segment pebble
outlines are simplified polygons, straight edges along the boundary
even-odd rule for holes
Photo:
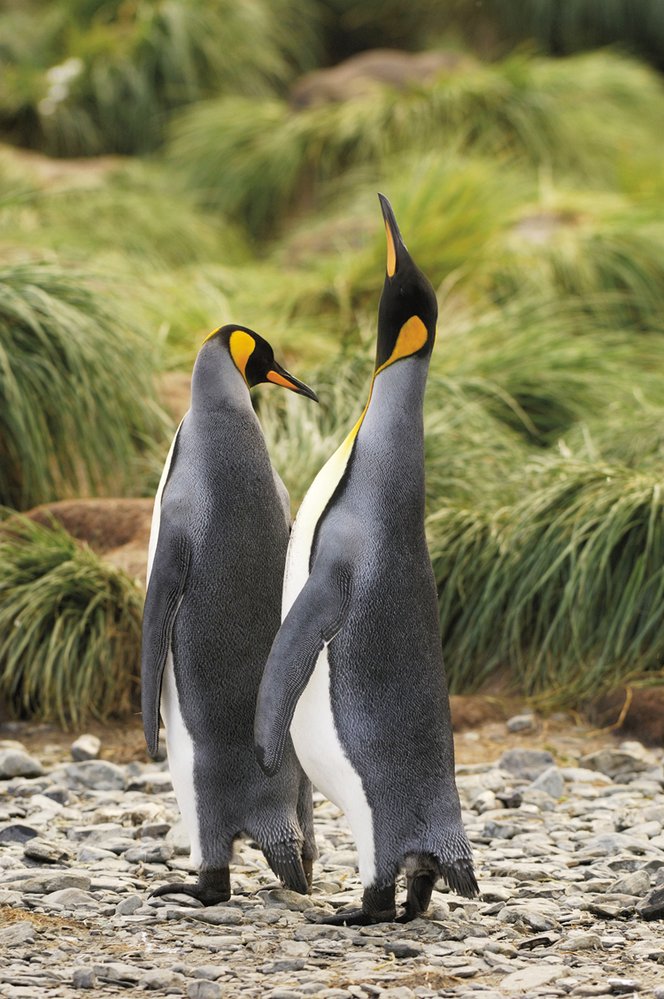
[[[660,923],[664,913],[664,784],[659,780],[663,751],[607,741],[606,749],[620,754],[599,761],[612,775],[600,771],[578,738],[576,754],[566,744],[558,754],[569,766],[557,767],[552,754],[541,749],[511,750],[493,761],[460,766],[458,782],[466,829],[475,848],[480,897],[462,900],[438,881],[427,917],[406,924],[340,928],[307,921],[310,916],[360,904],[362,892],[355,849],[343,816],[317,793],[315,811],[320,860],[315,863],[313,895],[304,897],[280,887],[257,848],[241,841],[231,868],[232,902],[206,908],[187,895],[148,898],[152,886],[192,877],[186,838],[165,766],[136,762],[124,765],[101,759],[61,759],[40,775],[8,777],[0,803],[0,902],[13,919],[0,926],[0,994],[19,999],[40,995],[71,999],[81,994],[152,994],[244,999],[248,996],[337,999],[482,999],[627,994],[639,982],[642,996],[657,996],[664,955]],[[0,743],[0,751],[21,752],[21,746]],[[400,882],[397,898],[402,905],[405,886]]]
[[[536,730],[537,726],[537,722],[534,714],[530,713],[524,713],[514,716],[507,720],[506,725],[507,731],[511,733],[526,732],[532,732]]]
[[[6,780],[17,777],[33,778],[42,776],[45,772],[40,762],[28,754],[22,746],[16,745],[8,748],[0,749],[0,780]]]
[[[499,762],[499,767],[519,778],[532,781],[548,768],[554,765],[554,757],[547,751],[520,749],[511,749],[503,753]]]
[[[80,735],[71,745],[70,750],[71,757],[75,761],[79,761],[96,759],[99,755],[101,747],[101,740],[96,736],[89,733]]]

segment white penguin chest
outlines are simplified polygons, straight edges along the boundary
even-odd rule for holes
[[[359,775],[352,765],[340,741],[334,719],[330,691],[330,671],[327,644],[319,655],[315,668],[295,708],[290,731],[296,753],[304,770],[317,788],[346,814],[357,846],[360,875],[365,886],[371,884],[375,877],[375,857],[372,813]],[[292,530],[285,571],[282,610],[282,621],[308,580],[311,554],[317,526],[345,472],[356,434],[356,429],[344,442],[317,475],[302,503]]]

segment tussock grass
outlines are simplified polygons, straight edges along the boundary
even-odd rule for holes
[[[660,326],[664,305],[664,222],[659,204],[655,199],[643,198],[632,200],[616,194],[593,192],[561,192],[549,188],[542,191],[539,201],[523,208],[514,226],[501,237],[491,265],[492,278],[501,295],[510,296],[529,288],[541,294],[585,297],[614,292],[613,298],[606,297],[607,310],[622,324],[644,329]]]
[[[226,0],[137,0],[129,5],[118,0],[98,5],[78,2],[60,3],[48,21],[50,32],[30,61],[24,58],[23,36],[25,20],[0,16],[0,31],[10,37],[3,56],[7,65],[0,91],[0,128],[17,142],[60,156],[94,155],[105,152],[144,153],[160,144],[166,118],[173,109],[216,92],[235,92],[265,95],[291,78],[295,68],[308,68],[317,49],[316,17],[304,0],[253,0],[239,4]],[[35,5],[31,21],[38,23],[53,5],[46,2]]]
[[[0,267],[0,498],[4,504],[23,509],[74,492],[93,490],[118,495],[138,487],[141,455],[161,439],[164,424],[153,400],[151,377],[154,364],[150,348],[135,331],[124,323],[121,312],[112,313],[84,275],[52,265],[20,264]]]
[[[125,715],[136,705],[140,658],[140,635],[143,597],[136,585],[121,571],[104,562],[86,546],[79,544],[56,523],[47,528],[5,510],[0,521],[0,692],[15,714],[56,722],[65,727],[78,727],[90,718],[103,719]]]
[[[189,188],[206,203],[244,222],[251,232],[263,233],[275,227],[289,211],[311,205],[321,184],[363,164],[377,165],[388,155],[407,150],[446,152],[461,145],[486,154],[511,154],[531,163],[602,179],[615,173],[617,149],[633,155],[637,149],[648,149],[656,135],[656,124],[664,113],[664,93],[657,77],[636,63],[604,53],[576,57],[556,62],[513,56],[499,64],[482,65],[440,78],[436,83],[399,92],[384,87],[369,97],[295,112],[284,102],[235,97],[203,103],[180,116],[174,128],[171,156],[185,176]]]
[[[20,188],[8,178],[5,184],[0,183],[0,242],[13,249],[20,247],[33,251],[38,245],[40,254],[66,255],[69,261],[87,261],[91,255],[98,259],[114,256],[119,263],[134,257],[143,267],[172,268],[215,260],[224,264],[246,262],[248,255],[246,241],[239,229],[219,217],[212,218],[198,210],[186,195],[175,193],[167,175],[153,163],[149,169],[144,165],[122,166],[105,178],[83,184],[79,178],[55,188]]]
[[[437,536],[436,570],[440,588],[443,641],[454,688],[477,686],[496,670],[507,669],[522,691],[551,703],[572,705],[628,680],[660,672],[664,664],[664,512],[661,475],[634,472],[623,467],[551,458],[531,467],[525,494],[516,502],[495,512],[449,509],[428,524]]]

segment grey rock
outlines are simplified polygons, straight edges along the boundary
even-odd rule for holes
[[[163,839],[167,834],[171,827],[170,823],[164,822],[145,822],[138,830],[138,836],[142,838],[157,839]]]
[[[664,919],[664,888],[656,888],[641,902],[636,907],[637,914],[644,920]]]
[[[71,745],[70,752],[73,760],[77,762],[87,760],[92,760],[98,758],[101,747],[101,740],[96,736],[89,733],[80,735]]]
[[[69,871],[54,871],[31,877],[21,883],[20,888],[24,893],[41,894],[48,894],[69,889],[76,889],[87,891],[91,885],[91,879],[89,874]]]
[[[299,894],[288,889],[281,888],[258,892],[259,896],[263,899],[266,905],[273,906],[279,906],[294,911],[301,912],[314,907],[315,903],[309,896]]]
[[[190,845],[187,832],[182,821],[178,821],[171,828],[166,836],[166,842],[172,846],[176,856],[181,856],[188,855],[190,851]]]
[[[121,962],[110,962],[94,964],[94,972],[100,981],[114,983],[120,983],[135,984],[141,981],[144,973],[142,969],[138,969],[127,963]]]
[[[555,799],[560,799],[565,792],[565,783],[563,775],[560,769],[555,766],[551,766],[542,772],[532,783],[531,788],[535,790],[543,791],[551,797]]]
[[[60,845],[36,837],[29,840],[24,847],[24,856],[29,859],[37,861],[41,863],[61,863],[65,861],[69,858],[69,854],[67,850]]]
[[[653,765],[644,751],[637,753],[623,749],[604,748],[581,758],[580,765],[585,768],[598,771],[612,778],[626,774],[646,771]]]
[[[36,930],[32,923],[26,920],[16,922],[0,929],[0,946],[8,947],[19,946],[34,942],[37,934]]]
[[[66,888],[61,890],[51,892],[45,895],[43,899],[43,904],[48,907],[77,910],[82,909],[98,910],[101,904],[92,893],[76,888]]]
[[[33,838],[38,837],[39,833],[37,829],[21,823],[10,823],[0,828],[0,843],[24,843]]]
[[[184,979],[183,975],[167,969],[153,969],[143,973],[140,981],[141,987],[150,990],[165,991],[179,986],[183,983]]]
[[[639,870],[625,875],[613,883],[608,889],[609,893],[639,896],[643,896],[650,890],[650,876],[643,870]]]
[[[155,842],[153,843],[145,843],[139,846],[132,846],[124,852],[124,859],[129,863],[164,863],[172,858],[173,854],[173,849],[171,845],[164,842]]]
[[[116,905],[116,914],[122,916],[131,915],[137,911],[143,904],[143,899],[137,895],[129,895]]]
[[[212,925],[239,925],[245,921],[241,909],[229,906],[219,905],[208,907],[188,913],[189,918],[208,923]]]
[[[228,971],[227,966],[221,965],[203,965],[196,968],[192,973],[192,977],[214,981],[216,980]]]
[[[221,999],[222,993],[221,986],[215,982],[204,980],[196,980],[188,984],[187,989],[187,993],[188,999]]]
[[[6,748],[0,750],[0,780],[7,780],[16,777],[24,777],[29,778],[42,776],[45,772],[40,762],[30,755],[23,748]]]
[[[384,946],[384,949],[387,954],[392,954],[395,958],[402,959],[418,957],[423,952],[421,947],[408,940],[395,940],[387,942]]]
[[[561,943],[558,950],[572,953],[592,949],[602,949],[602,942],[598,934],[590,932],[576,932]]]
[[[635,979],[625,978],[608,978],[607,983],[609,993],[618,995],[636,993],[641,989],[641,983]]]
[[[520,749],[511,749],[503,753],[499,761],[500,768],[507,771],[517,777],[531,781],[538,777],[542,772],[555,763],[553,756],[547,751]]]
[[[527,992],[532,989],[536,989],[549,983],[560,977],[561,973],[560,966],[548,965],[535,965],[513,972],[501,980],[500,985],[501,990],[512,992]]]
[[[537,726],[537,722],[534,713],[525,713],[516,715],[507,720],[506,725],[508,732],[514,733],[523,732],[532,732],[536,730]]]
[[[497,822],[493,820],[489,820],[485,824],[480,835],[486,839],[511,839],[521,831],[520,827],[514,823],[508,822]]]
[[[97,760],[86,760],[81,762],[69,764],[65,769],[68,782],[75,787],[80,786],[95,790],[123,790],[125,785],[125,772],[124,768],[110,762]]]
[[[76,989],[91,989],[96,987],[97,983],[97,979],[93,969],[88,967],[75,968],[72,974],[72,986]]]

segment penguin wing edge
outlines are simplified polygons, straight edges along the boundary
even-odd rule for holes
[[[295,707],[310,678],[322,649],[339,633],[346,619],[351,600],[351,577],[348,568],[337,565],[326,574],[313,572],[286,616],[274,641],[264,671],[258,694],[254,729],[255,749],[260,766],[267,775],[272,776],[279,770]]]
[[[179,533],[170,532],[162,526],[146,596],[143,619],[141,661],[141,695],[144,732],[149,753],[154,758],[158,750],[160,701],[163,673],[169,651],[174,621],[185,589],[190,561],[190,546],[185,536]]]

